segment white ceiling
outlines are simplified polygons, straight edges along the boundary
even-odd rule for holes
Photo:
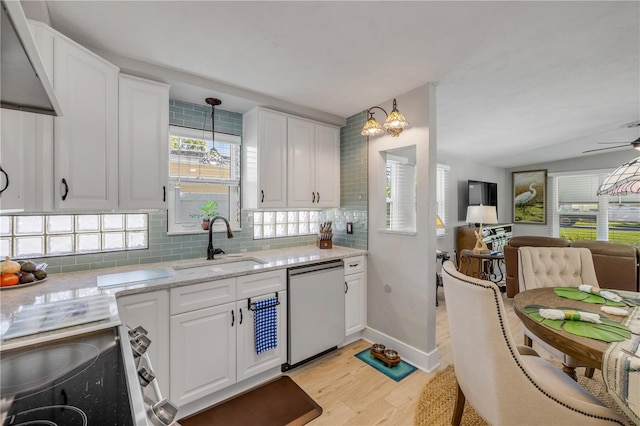
[[[180,1],[47,1],[52,26],[89,48],[203,78],[207,85],[172,81],[172,97],[204,104],[203,98],[218,95],[223,101],[221,108],[242,112],[256,104],[267,104],[273,99],[345,118],[431,81],[437,84],[438,152],[461,156],[499,167],[511,167],[580,156],[584,150],[606,147],[597,142],[630,142],[640,136],[640,127],[625,128],[625,124],[640,120],[640,2],[573,2],[383,1],[256,2]],[[620,149],[629,150],[629,159],[638,154],[629,146]]]

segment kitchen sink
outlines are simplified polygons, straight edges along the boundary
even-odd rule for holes
[[[255,259],[248,259],[238,259],[231,260],[231,259],[219,261],[174,267],[174,270],[185,270],[189,272],[205,272],[209,271],[216,272],[226,272],[246,270],[250,270],[257,266],[264,264],[265,263]]]

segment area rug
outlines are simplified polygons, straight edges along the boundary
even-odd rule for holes
[[[179,420],[181,426],[214,426],[218,425],[231,426],[281,426],[285,425],[298,426],[304,425],[322,414],[322,408],[288,376],[282,376],[277,379],[248,391],[192,416]]]
[[[427,384],[423,390],[417,402],[414,418],[414,426],[429,426],[450,425],[455,403],[457,391],[457,383],[453,365],[449,365],[443,370],[437,373]],[[600,399],[606,406],[623,415],[621,411],[608,394],[599,371],[595,372],[593,380],[585,377],[581,368],[578,374],[578,381],[582,386]],[[487,424],[469,404],[465,402],[461,425],[468,426],[486,426]],[[559,367],[559,363],[553,362],[555,364]]]
[[[355,356],[364,362],[397,382],[403,379],[417,369],[416,367],[402,360],[396,365],[392,367],[388,367],[384,362],[371,356],[370,352],[370,348],[368,348],[356,354]]]

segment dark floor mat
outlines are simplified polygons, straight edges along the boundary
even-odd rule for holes
[[[287,425],[296,426],[303,425],[322,414],[322,408],[291,379],[287,376],[283,376],[277,379],[241,394],[206,410],[178,421],[183,426],[211,426],[220,425],[231,426],[235,425],[242,426],[283,426]]]

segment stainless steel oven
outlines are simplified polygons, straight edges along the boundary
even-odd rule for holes
[[[130,333],[124,325],[109,329],[5,351],[0,354],[0,422],[5,426],[44,424],[48,425],[73,426],[101,425],[126,426],[171,425],[176,414],[176,408],[152,389],[157,386],[151,385],[151,396],[145,394],[145,388],[155,382],[150,365],[143,355],[149,341],[135,332]]]

